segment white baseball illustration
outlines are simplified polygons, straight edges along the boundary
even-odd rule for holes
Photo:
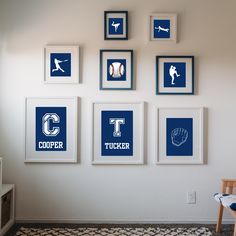
[[[109,67],[109,72],[110,76],[112,76],[114,78],[121,78],[123,76],[125,72],[125,68],[123,64],[119,62],[113,62]]]
[[[187,141],[188,137],[188,131],[186,129],[182,128],[174,128],[176,129],[172,130],[171,135],[171,140],[173,145],[178,147],[185,143]]]

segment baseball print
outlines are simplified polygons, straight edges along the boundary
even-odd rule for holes
[[[133,51],[131,50],[109,50],[105,49],[107,50],[100,50],[100,89],[107,90],[131,90],[133,86]]]

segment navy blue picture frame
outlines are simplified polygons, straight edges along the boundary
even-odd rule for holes
[[[195,94],[194,79],[194,56],[156,56],[156,95],[193,95]],[[160,59],[166,59],[164,58],[169,59],[169,58],[178,59],[190,59],[191,61],[191,75],[192,75],[190,79],[191,81],[191,91],[189,92],[177,92],[179,91],[173,92],[161,92],[160,90],[159,81],[160,83],[159,72],[160,68],[159,67],[160,63]]]
[[[128,34],[129,36],[128,31],[128,11],[104,11],[104,40],[128,40]],[[123,27],[125,27],[126,31],[126,33],[124,37],[109,37],[109,35],[107,33],[107,24],[108,14],[124,14],[126,21],[124,23]]]
[[[121,50],[105,49],[101,49],[100,52],[100,90],[133,90],[133,50]],[[129,52],[130,54],[130,86],[126,88],[104,88],[103,85],[103,53],[107,53],[105,52],[115,52],[113,53],[120,52]]]

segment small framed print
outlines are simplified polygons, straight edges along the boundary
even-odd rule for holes
[[[144,102],[137,103],[93,103],[92,111],[93,113],[93,136],[93,143],[92,164],[143,164],[144,160],[144,147],[143,149],[144,141]]]
[[[157,157],[157,164],[204,164],[204,159],[203,157],[204,153],[203,149],[204,144],[203,140],[204,134],[204,108],[160,108],[158,110],[157,125],[158,123],[157,136],[158,142]]]
[[[100,89],[103,90],[132,90],[133,88],[133,50],[100,50]]]
[[[128,11],[105,11],[104,14],[104,39],[107,40],[128,40]]]
[[[62,162],[66,163],[77,162],[77,118],[78,102],[76,97],[69,98],[26,98],[26,155],[25,162]]]
[[[187,95],[187,94],[191,95],[194,94],[194,56],[157,56],[156,59],[156,94],[173,94],[179,95],[183,94]]]
[[[152,41],[171,41],[176,42],[177,40],[177,14],[153,14],[149,16],[149,39]]]
[[[44,82],[47,83],[78,83],[79,81],[79,46],[75,46],[71,45],[72,46],[46,46],[44,49],[44,55],[45,73]]]

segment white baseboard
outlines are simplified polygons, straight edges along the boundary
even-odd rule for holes
[[[43,218],[41,219],[33,219],[21,218],[17,218],[15,223],[46,223],[77,224],[216,224],[216,219],[183,219],[179,220],[169,219],[139,219],[141,220],[133,219],[70,219],[66,218],[62,219],[63,218],[57,219],[58,218],[50,219]],[[225,224],[234,224],[234,220],[232,219],[224,219],[222,223]]]

